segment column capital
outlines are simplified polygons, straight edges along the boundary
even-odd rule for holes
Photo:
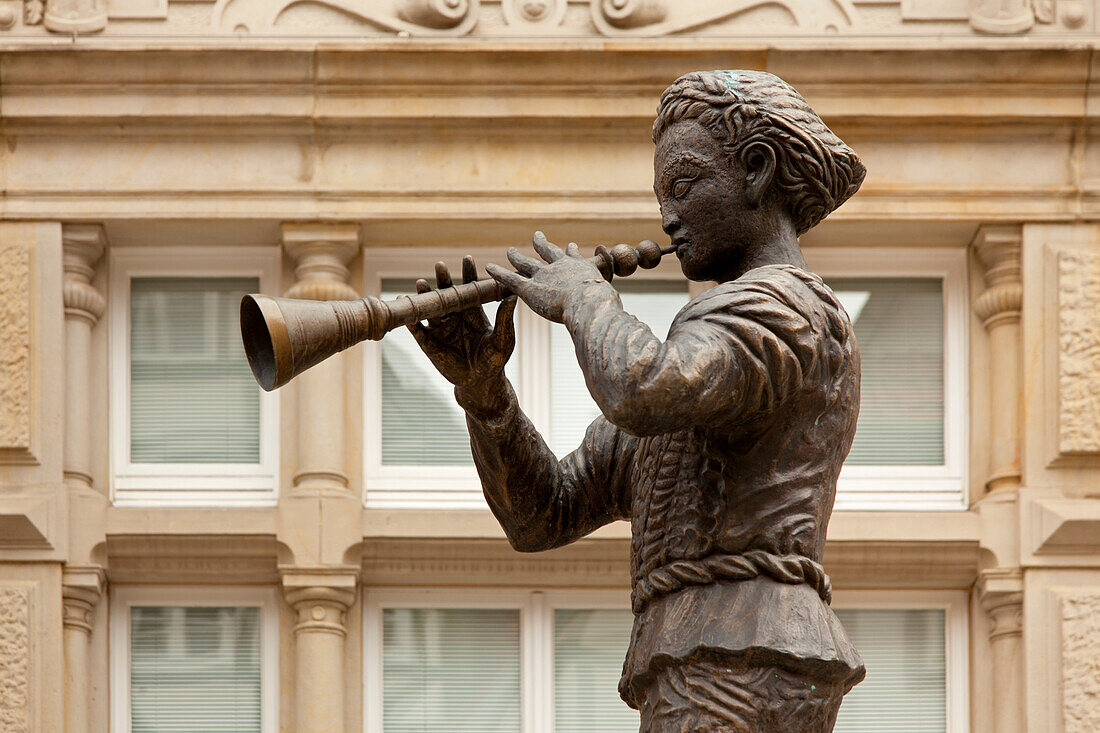
[[[357,593],[360,568],[354,565],[297,566],[279,566],[285,598],[297,613],[296,633],[326,633],[346,636],[346,612],[354,603]]]
[[[63,260],[63,298],[66,316],[84,320],[93,326],[104,312],[106,303],[104,298],[90,283],[95,274],[95,266],[103,256],[107,242],[103,227],[98,224],[64,224],[62,228]]]
[[[994,568],[980,572],[977,584],[980,604],[992,621],[990,636],[991,641],[1010,636],[1018,637],[1022,634],[1023,616],[1023,580],[1022,571],[1017,568]]]
[[[360,295],[348,284],[349,272],[347,265],[359,250],[359,228],[357,224],[339,223],[289,223],[282,223],[281,230],[284,250],[296,262],[295,273],[296,282],[284,293],[288,297],[327,300],[357,299]]]
[[[1003,322],[1019,323],[1023,297],[1021,256],[1022,248],[1022,225],[983,225],[979,229],[972,243],[977,256],[985,268],[984,278],[988,287],[975,299],[974,308],[988,330]]]
[[[66,565],[63,570],[62,581],[63,613],[63,626],[90,634],[92,629],[92,620],[95,607],[101,597],[105,584],[105,573],[103,568],[97,565]]]

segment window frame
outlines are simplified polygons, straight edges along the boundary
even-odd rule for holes
[[[968,310],[966,253],[964,249],[888,247],[824,247],[804,249],[810,269],[823,277],[870,278],[911,277],[941,279],[943,292],[944,374],[944,464],[939,466],[918,466],[899,464],[876,466],[845,466],[840,473],[834,511],[964,511],[968,509],[968,483],[969,435],[967,415],[968,365]]]
[[[370,509],[404,509],[411,508],[487,510],[479,478],[473,465],[383,465],[381,455],[382,418],[381,413],[381,341],[363,344],[363,434],[378,438],[363,440],[364,505]],[[429,263],[445,261],[457,279],[461,258],[468,253],[473,256],[482,275],[487,262],[508,265],[504,247],[480,247],[460,248],[448,247],[410,247],[366,248],[363,262],[363,294],[376,297],[380,296],[382,280],[425,277],[434,282]],[[533,366],[549,354],[551,325],[521,303],[516,312],[517,345],[512,358],[518,365],[517,383],[513,385],[526,414],[543,436],[548,436],[551,405],[548,385]],[[677,261],[667,257],[653,270],[638,270],[630,279],[682,280]],[[693,297],[704,289],[699,283],[689,283],[688,298]]]
[[[198,505],[269,506],[276,504],[278,489],[278,395],[260,390],[260,460],[256,463],[133,463],[130,459],[130,307],[131,280],[137,277],[257,277],[261,293],[277,293],[280,261],[278,247],[241,247],[228,252],[223,248],[189,247],[132,247],[112,250],[110,275],[109,368],[111,495],[114,504],[121,506],[194,506]]]
[[[945,715],[946,733],[969,733],[970,720],[969,679],[969,629],[968,622],[969,594],[965,590],[834,590],[831,608],[837,609],[890,610],[923,610],[932,609],[944,611],[945,679]]]
[[[182,586],[148,585],[111,585],[109,630],[110,644],[109,664],[110,700],[109,730],[113,733],[132,733],[130,682],[130,608],[134,606],[197,607],[260,607],[261,701],[261,733],[278,733],[279,624],[276,589],[268,587],[220,587],[189,585]]]
[[[362,690],[364,705],[363,733],[383,733],[383,610],[387,608],[413,608],[516,609],[520,611],[521,733],[554,733],[554,651],[553,618],[555,609],[608,609],[631,610],[629,589],[570,589],[535,587],[502,588],[498,587],[422,588],[378,587],[364,590],[362,624],[363,651]],[[955,590],[835,590],[833,596],[832,609],[935,609],[944,611],[946,733],[969,733],[969,665],[968,592]],[[550,690],[550,695],[538,693]]]

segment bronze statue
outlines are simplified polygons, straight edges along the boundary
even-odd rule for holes
[[[609,281],[611,253],[586,261],[573,243],[563,251],[537,232],[532,243],[541,260],[510,250],[508,256],[517,273],[490,264],[487,269],[500,288],[466,287],[466,300],[459,299],[447,268],[437,264],[436,292],[423,280],[416,285],[423,303],[438,304],[426,325],[412,320],[424,310],[395,304],[433,365],[455,386],[455,397],[466,412],[473,453],[487,502],[516,550],[532,552],[567,544],[616,519],[632,521],[632,597],[635,622],[619,690],[625,702],[640,710],[642,733],[831,732],[842,697],[864,677],[864,665],[829,606],[831,585],[820,563],[839,472],[853,440],[859,404],[860,358],[848,316],[823,280],[808,271],[796,240],[856,192],[865,174],[861,162],[790,86],[771,74],[752,71],[709,71],[684,75],[663,93],[654,127],[655,181],[665,229],[687,278],[718,283],[682,308],[663,342],[624,309]],[[558,461],[521,410],[503,370],[515,344],[512,317],[518,296],[543,317],[567,326],[588,388],[602,411],[575,452]],[[267,389],[357,339],[382,337],[369,321],[390,318],[381,307],[360,300],[286,314],[271,299],[245,300],[241,319],[252,368]],[[508,294],[491,325],[479,304]],[[472,258],[461,266],[465,285],[479,281]],[[320,322],[328,322],[327,336],[312,338]]]
[[[631,520],[634,629],[619,689],[624,701],[641,711],[643,733],[832,731],[842,696],[865,675],[862,662],[830,608],[830,583],[820,563],[838,475],[855,433],[861,366],[851,324],[835,295],[807,268],[796,239],[856,192],[864,176],[863,166],[792,88],[773,75],[750,70],[689,73],[664,91],[654,126],[656,195],[682,270],[690,280],[719,282],[680,310],[664,342],[622,308],[617,292],[571,243],[564,252],[537,232],[533,244],[542,261],[509,250],[514,272],[489,264],[488,272],[510,291],[491,328],[480,308],[410,327],[421,347],[449,382],[466,413],[473,453],[487,501],[516,549],[530,553],[569,543],[616,519]],[[540,315],[568,328],[590,392],[604,414],[589,427],[581,447],[559,462],[520,409],[503,369],[514,345],[512,318],[516,295]],[[463,280],[477,279],[473,262],[465,260]],[[451,286],[446,268],[440,268],[436,285]]]

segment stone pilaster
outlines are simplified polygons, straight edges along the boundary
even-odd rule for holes
[[[89,647],[92,630],[93,615],[104,586],[104,572],[101,567],[90,565],[69,565],[64,568],[62,579],[64,652],[65,656],[65,733],[88,733],[90,713],[89,704]]]
[[[298,419],[298,468],[293,479],[293,492],[297,494],[343,494],[347,489],[345,422],[345,357],[338,354],[297,377],[299,410]],[[348,284],[348,263],[359,251],[358,226],[353,224],[307,224],[287,223],[282,226],[283,247],[295,263],[295,282],[285,293],[286,297],[319,300],[339,300],[356,299],[361,296]]]
[[[345,703],[344,657],[347,632],[347,612],[356,599],[359,567],[342,566],[297,566],[280,568],[285,596],[296,615],[295,635],[296,647],[296,685],[297,733],[344,733]]]
[[[980,575],[977,588],[981,605],[991,620],[990,637],[993,677],[994,716],[992,729],[994,733],[1023,733],[1026,729],[1024,702],[1023,634],[1023,583],[1021,571],[1017,569],[996,568],[984,571]]]
[[[987,286],[974,302],[974,310],[981,319],[989,335],[990,373],[990,469],[986,485],[989,492],[1014,491],[1021,486],[1020,435],[1022,403],[1020,378],[1022,366],[1021,315],[1023,288],[1021,273],[1021,255],[1022,235],[1021,226],[982,226],[972,245],[985,268],[984,276]]]
[[[63,251],[63,298],[65,311],[66,361],[64,471],[66,482],[77,489],[91,489],[93,481],[90,472],[91,442],[90,406],[90,373],[91,333],[105,309],[105,299],[91,283],[95,273],[95,266],[103,256],[106,240],[102,226],[89,224],[63,225],[62,233]]]

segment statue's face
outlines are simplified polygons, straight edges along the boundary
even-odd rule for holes
[[[671,237],[684,273],[691,281],[716,280],[721,282],[740,276],[739,265],[751,243],[755,212],[750,211],[745,198],[745,171],[741,163],[723,149],[721,142],[709,131],[695,120],[683,120],[668,127],[657,143],[654,162],[655,169],[654,190],[661,208],[663,229]]]

